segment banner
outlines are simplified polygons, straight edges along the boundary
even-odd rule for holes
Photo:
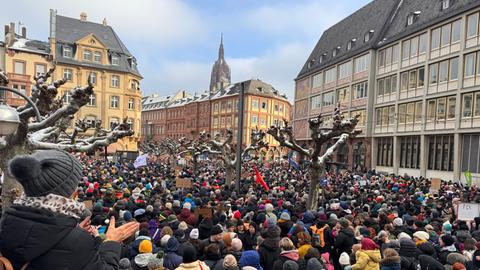
[[[465,174],[466,181],[466,185],[470,187],[471,185],[472,187],[472,173],[468,170],[469,171],[465,171],[464,176]]]
[[[456,219],[460,220],[469,221],[474,220],[474,218],[479,216],[480,214],[480,204],[470,203],[460,203],[458,206],[458,211],[457,209],[458,214],[458,218]]]
[[[141,155],[137,157],[134,163],[134,167],[137,168],[141,167],[142,166],[146,166],[147,164],[147,162],[148,154],[143,154],[145,155]]]

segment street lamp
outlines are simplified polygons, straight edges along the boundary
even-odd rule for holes
[[[6,136],[15,133],[20,123],[20,118],[18,113],[16,109],[4,103],[4,101],[0,98],[0,136]],[[0,86],[0,91],[7,91],[12,92],[20,96],[26,100],[31,106],[36,116],[38,122],[41,122],[41,117],[37,107],[33,101],[29,97],[22,93],[17,90],[11,88]]]

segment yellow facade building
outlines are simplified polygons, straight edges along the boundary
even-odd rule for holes
[[[58,15],[51,9],[50,14],[50,30],[49,43],[26,39],[26,30],[22,30],[21,35],[15,33],[14,24],[10,25],[5,44],[6,48],[5,66],[10,78],[12,87],[17,87],[29,94],[34,75],[45,71],[55,63],[56,69],[52,79],[66,78],[67,82],[59,88],[59,95],[67,103],[70,98],[69,91],[75,87],[86,85],[88,80],[89,76],[94,84],[94,94],[90,98],[90,102],[75,115],[75,119],[85,119],[89,121],[101,120],[104,128],[109,129],[125,119],[132,127],[135,133],[133,136],[125,138],[110,146],[108,152],[123,151],[136,151],[138,140],[140,136],[141,100],[140,81],[142,77],[138,71],[136,59],[128,50],[111,27],[107,25],[105,20],[101,23],[95,23],[87,21],[87,15],[82,13],[79,20]],[[7,95],[7,102],[13,106],[23,105],[23,101],[13,96],[9,99]]]

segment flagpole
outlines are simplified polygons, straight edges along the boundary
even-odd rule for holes
[[[241,85],[239,96],[238,120],[237,137],[236,163],[236,179],[235,184],[237,195],[240,195],[240,182],[241,178],[242,160],[242,147],[243,143],[244,113],[244,94],[245,90],[244,88],[245,86],[243,81]]]

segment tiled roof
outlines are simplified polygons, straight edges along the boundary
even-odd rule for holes
[[[49,43],[41,41],[28,39],[20,37],[17,36],[17,37],[14,42],[8,49],[10,49],[20,51],[30,52],[39,54],[48,55],[50,54],[50,47]]]

